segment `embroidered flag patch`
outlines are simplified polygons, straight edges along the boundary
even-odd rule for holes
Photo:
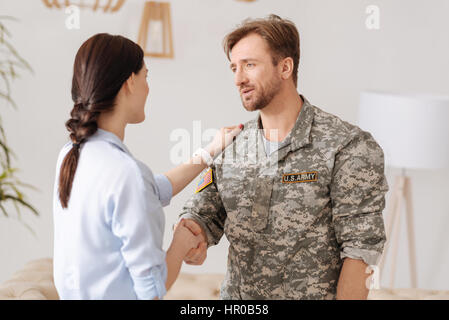
[[[314,172],[308,172],[289,174],[284,174],[282,177],[282,183],[291,183],[308,182],[312,182],[317,181],[318,177],[318,172],[316,171],[312,171]]]
[[[211,167],[202,177],[199,182],[196,189],[195,193],[198,193],[213,182],[213,175]]]

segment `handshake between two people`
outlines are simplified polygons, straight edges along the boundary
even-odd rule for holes
[[[201,265],[206,258],[207,254],[207,241],[206,236],[204,232],[198,223],[193,220],[189,219],[182,219],[174,226],[174,233],[172,243],[172,245],[179,247],[181,251],[185,254],[183,259],[185,263],[193,265]]]

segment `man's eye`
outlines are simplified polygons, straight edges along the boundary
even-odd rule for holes
[[[236,71],[236,69],[235,68],[231,68],[231,70],[234,74]]]
[[[249,63],[245,66],[249,67],[253,67],[255,65],[253,63]]]

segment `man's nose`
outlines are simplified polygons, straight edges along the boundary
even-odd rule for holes
[[[241,87],[241,86],[246,84],[248,81],[248,79],[245,73],[246,72],[240,71],[242,70],[237,70],[235,73],[235,84],[237,87]]]

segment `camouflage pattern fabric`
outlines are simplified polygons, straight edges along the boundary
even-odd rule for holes
[[[228,255],[227,272],[219,295],[223,299],[335,299],[338,280],[344,257],[364,260],[369,265],[378,264],[386,238],[382,212],[385,205],[385,197],[388,187],[384,172],[384,160],[383,151],[370,134],[312,105],[302,96],[304,103],[295,125],[278,150],[267,156],[264,148],[260,117],[247,123],[235,142],[226,148],[213,164],[213,183],[191,197],[182,210],[180,217],[193,219],[201,225],[207,236],[209,246],[217,244],[224,233],[230,243]]]

